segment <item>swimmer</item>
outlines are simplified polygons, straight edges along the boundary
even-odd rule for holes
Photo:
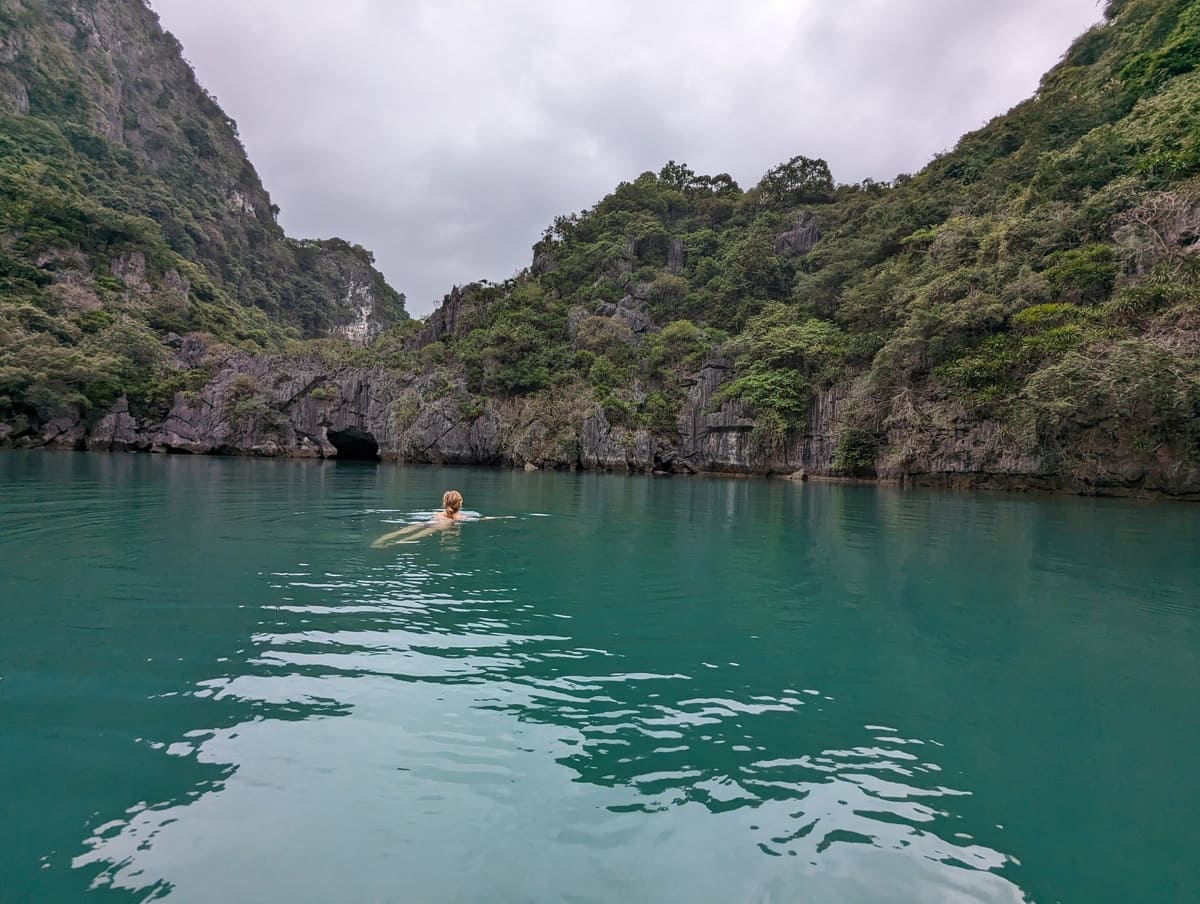
[[[435,515],[432,521],[437,522],[450,522],[468,519],[461,511],[464,500],[462,494],[456,490],[447,490],[443,495],[442,500],[443,510]]]
[[[410,525],[380,537],[372,543],[372,548],[382,548],[390,543],[404,539],[411,542],[445,529],[456,523],[469,520],[497,520],[514,516],[500,516],[471,518],[462,512],[463,496],[458,490],[447,490],[442,496],[442,510],[435,513],[429,521]]]

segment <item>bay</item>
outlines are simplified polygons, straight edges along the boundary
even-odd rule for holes
[[[1200,898],[1200,508],[1191,505],[738,480],[205,458],[6,452],[0,459],[0,901],[784,901],[1175,902]],[[468,510],[513,518],[464,524],[416,541],[372,549],[372,541],[433,509],[446,488],[462,490]]]

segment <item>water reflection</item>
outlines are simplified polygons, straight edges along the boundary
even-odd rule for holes
[[[427,895],[455,897],[446,876],[415,861],[428,859],[431,838],[475,837],[473,856],[452,866],[463,895],[486,885],[500,865],[505,832],[529,832],[529,842],[592,871],[579,877],[582,901],[623,882],[643,891],[646,876],[595,860],[595,852],[652,843],[663,858],[704,856],[727,867],[716,887],[709,867],[675,881],[694,900],[770,900],[800,875],[810,888],[836,887],[844,900],[880,898],[902,874],[914,900],[948,892],[980,900],[1022,900],[1020,892],[1000,874],[1011,858],[957,830],[956,802],[971,792],[944,783],[936,739],[908,737],[896,726],[865,725],[853,732],[827,714],[838,702],[815,687],[764,687],[735,661],[697,662],[673,672],[629,670],[631,652],[577,634],[579,618],[543,610],[512,589],[489,589],[497,576],[448,570],[453,554],[434,569],[419,550],[371,566],[359,575],[298,570],[264,576],[278,602],[264,606],[247,656],[230,674],[199,681],[190,693],[240,714],[227,728],[189,732],[166,749],[221,771],[177,800],[137,807],[96,829],[74,866],[99,871],[97,884],[209,898],[269,894],[267,882],[246,884],[264,840],[322,857],[356,843],[380,863],[357,877],[356,893],[382,893],[398,868]],[[746,860],[748,851],[796,864],[787,871]],[[220,862],[231,878],[226,890],[213,869]],[[305,889],[322,881],[302,868]],[[245,872],[228,862],[246,857]]]
[[[6,732],[0,735],[0,768],[36,791],[12,805],[30,831],[0,848],[16,864],[42,856],[45,875],[18,885],[27,900],[77,899],[82,884],[111,900],[538,900],[855,901],[1188,900],[1196,886],[1190,815],[1200,804],[1188,751],[1200,744],[1200,705],[1180,677],[1200,673],[1200,619],[1194,606],[1196,519],[1185,509],[1096,508],[1092,503],[730,481],[661,481],[569,475],[331,467],[315,464],[74,457],[28,459],[38,473],[63,467],[48,491],[28,475],[7,485],[1,576],[22,591],[1,635]],[[414,546],[372,551],[371,541],[445,485],[468,481],[481,510],[549,516],[470,525]]]

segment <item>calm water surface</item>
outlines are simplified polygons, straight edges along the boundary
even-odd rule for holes
[[[525,901],[738,902],[1193,902],[1200,889],[1200,506],[939,493],[766,482],[164,457],[0,453],[0,901],[361,902]],[[370,543],[456,486],[472,510],[519,518],[470,524],[412,544],[372,550]]]

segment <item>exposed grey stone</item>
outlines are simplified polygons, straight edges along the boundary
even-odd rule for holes
[[[140,436],[137,422],[129,412],[127,399],[122,398],[116,402],[110,410],[93,428],[87,438],[87,448],[92,451],[128,451],[141,448],[146,448],[144,439]]]
[[[677,237],[671,239],[668,255],[667,264],[668,270],[673,274],[678,274],[683,268],[685,262],[683,242],[681,238]]]
[[[802,469],[815,473],[831,473],[840,412],[850,388],[842,386],[818,393],[811,408],[809,423],[804,430],[791,432],[779,443],[767,443],[755,434],[755,422],[736,402],[726,401],[714,409],[714,397],[732,372],[732,363],[722,358],[707,361],[688,388],[687,401],[681,420],[681,441],[679,455],[673,466],[678,470],[709,471],[713,470],[743,473],[786,474]]]
[[[555,263],[553,257],[548,253],[544,251],[539,251],[534,256],[531,265],[531,273],[535,276],[551,272],[555,269]]]
[[[454,286],[444,300],[429,316],[424,327],[418,334],[414,344],[418,348],[441,341],[454,332],[464,304],[463,294],[459,287]]]
[[[612,317],[625,323],[631,333],[638,334],[644,333],[653,326],[652,321],[642,305],[631,295],[625,295],[619,303],[604,302],[597,306],[596,314],[600,316]]]
[[[737,402],[713,403],[722,386],[733,374],[731,361],[714,357],[683,382],[687,393],[678,418],[678,435],[667,440],[644,430],[612,425],[596,407],[566,399],[478,399],[459,380],[446,387],[444,376],[399,374],[382,368],[329,368],[316,359],[257,356],[238,352],[216,363],[213,378],[197,393],[178,393],[167,415],[149,420],[135,418],[123,398],[92,425],[77,410],[54,411],[34,425],[20,416],[0,426],[1,446],[159,451],[326,458],[339,454],[329,435],[355,431],[373,440],[384,460],[690,473],[718,471],[816,478],[833,474],[832,461],[851,386],[843,383],[814,395],[807,425],[772,443],[759,435],[754,421]],[[1095,460],[1067,473],[1029,451],[992,421],[973,422],[966,411],[952,411],[940,420],[917,411],[918,427],[903,424],[887,431],[875,470],[881,478],[924,484],[1200,497],[1200,466],[1188,462],[1181,450],[1163,447],[1150,453],[1125,448],[1112,423],[1098,422],[1087,437]],[[167,342],[178,361],[206,361],[214,355],[198,338],[172,336]],[[248,386],[262,404],[257,422],[236,417]]]
[[[815,216],[811,211],[804,211],[798,217],[797,221],[789,231],[776,236],[774,244],[775,253],[785,256],[798,256],[806,254],[813,249],[820,239],[821,235]]]
[[[78,411],[64,411],[42,424],[36,441],[30,444],[43,447],[62,449],[79,449],[85,447],[87,431],[87,425]]]
[[[146,264],[144,255],[140,252],[130,252],[118,256],[112,261],[110,269],[113,275],[122,280],[128,289],[139,295],[145,295],[151,291],[151,287],[146,277]]]
[[[625,323],[633,334],[643,334],[651,328],[652,322],[648,314],[639,308],[619,306],[613,317]]]

